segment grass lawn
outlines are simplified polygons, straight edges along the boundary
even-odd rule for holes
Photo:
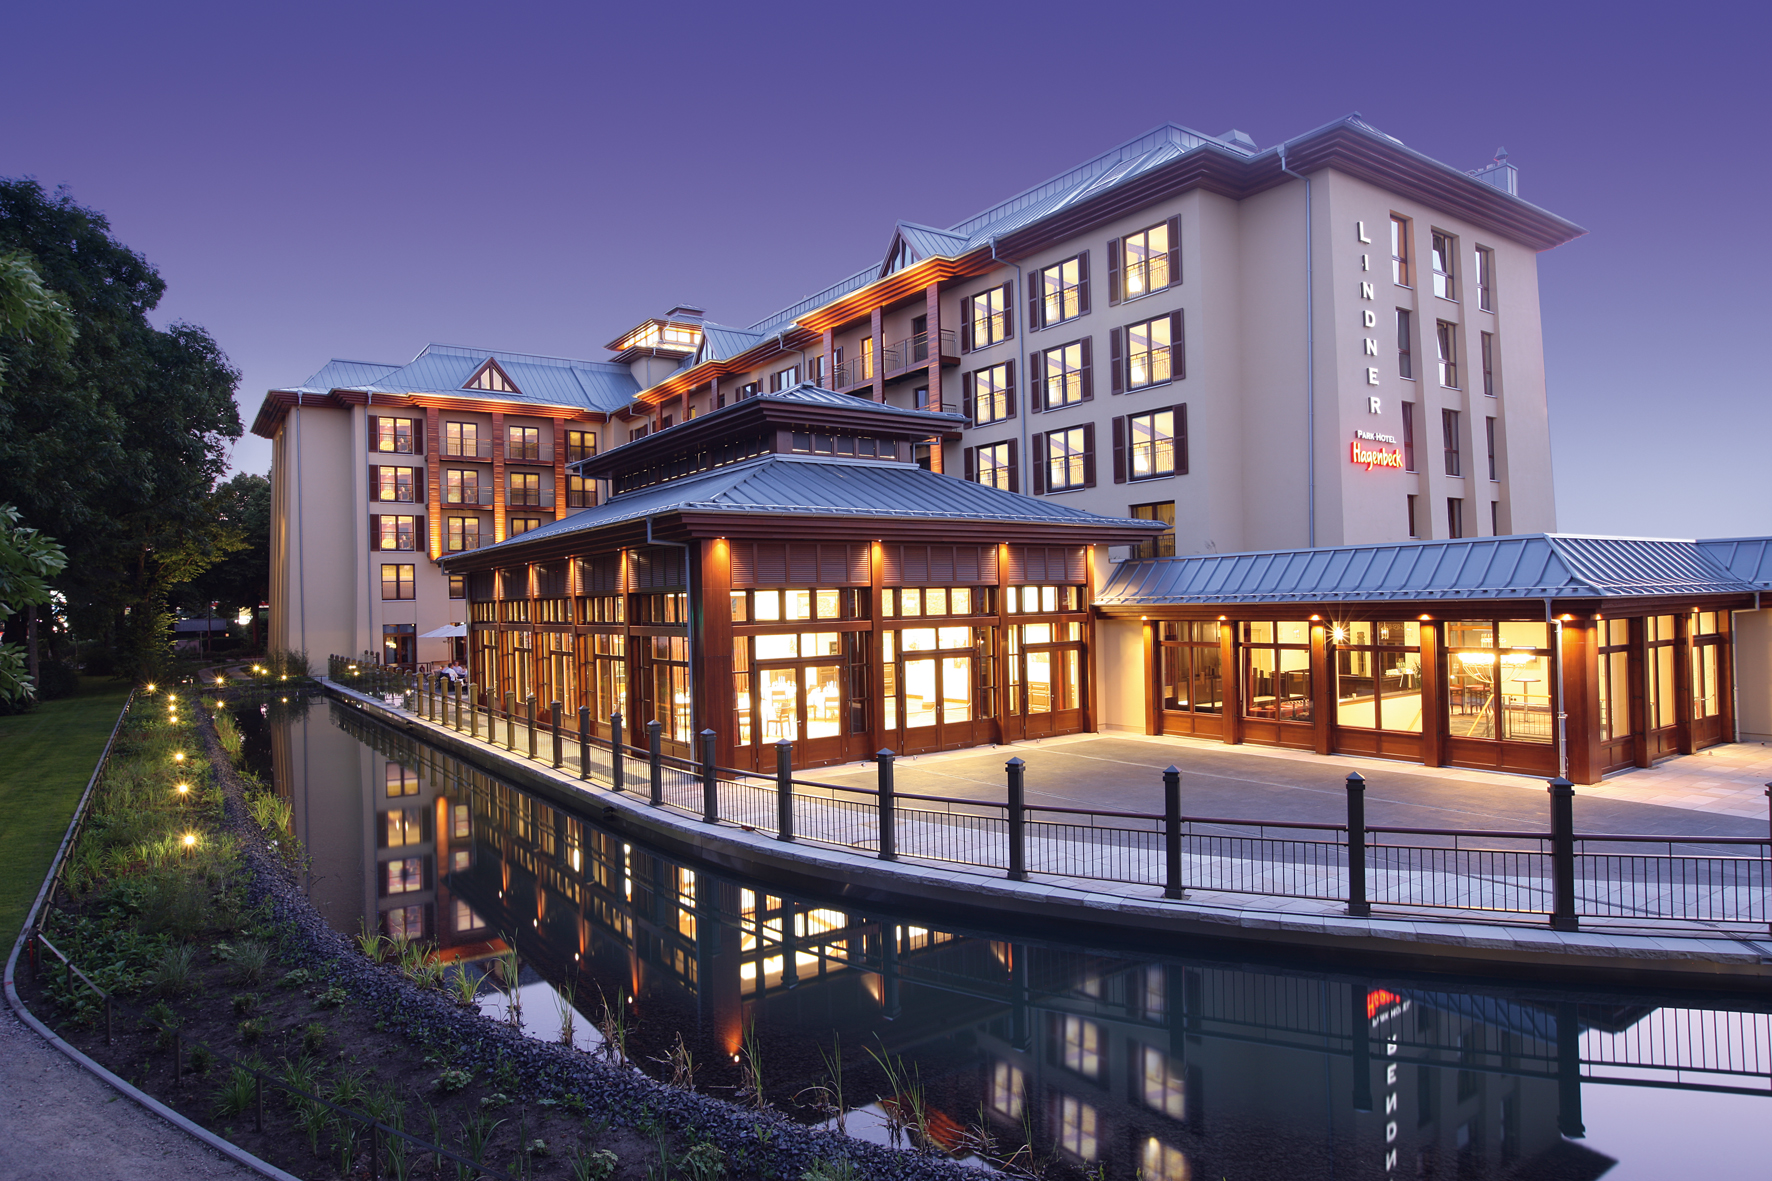
[[[80,695],[44,704],[25,714],[0,718],[0,960],[5,955],[22,924],[126,698],[130,687],[121,681],[84,677]]]

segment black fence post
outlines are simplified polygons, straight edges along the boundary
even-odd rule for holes
[[[527,752],[527,756],[531,761],[537,758],[536,699],[532,693],[526,696]]]
[[[552,701],[549,708],[550,712],[552,744],[552,765],[556,770],[563,767],[563,739],[561,727],[561,714],[563,710],[563,703],[559,701]]]
[[[1765,784],[1765,793],[1768,799],[1769,827],[1769,835],[1772,835],[1772,782]],[[1772,924],[1769,924],[1769,930],[1772,930]]]
[[[892,750],[883,748],[876,755],[878,762],[878,859],[896,860],[893,773],[895,754]]]
[[[455,731],[460,733],[463,728],[462,704],[463,698],[463,681],[459,678],[452,678],[450,691],[453,698],[453,718]]]
[[[653,806],[662,806],[663,802],[662,723],[655,719],[647,723],[648,742],[650,804]]]
[[[1577,1006],[1573,1001],[1558,1004],[1556,1015],[1558,1104],[1557,1128],[1563,1136],[1573,1139],[1586,1138],[1582,1111],[1580,1063],[1580,1031]]]
[[[1171,765],[1163,771],[1164,798],[1165,897],[1172,900],[1186,898],[1183,884],[1180,781],[1181,773],[1177,767]]]
[[[1559,776],[1549,781],[1548,790],[1551,797],[1551,828],[1553,907],[1549,922],[1553,929],[1572,931],[1580,929],[1575,904],[1574,829],[1573,820],[1574,785],[1563,776]]]
[[[778,799],[777,820],[777,839],[789,842],[794,840],[793,790],[792,769],[792,742],[784,737],[776,743],[777,761],[776,786]]]
[[[590,715],[588,706],[580,706],[578,712],[578,736],[580,763],[579,778],[588,781],[590,773],[590,753],[591,747],[590,736]]]
[[[504,695],[505,732],[507,751],[515,753],[515,692],[507,691]]]
[[[1370,906],[1367,896],[1366,868],[1366,830],[1364,808],[1365,779],[1357,772],[1352,772],[1346,778],[1347,808],[1348,914],[1357,917],[1370,916]]]
[[[1006,762],[1008,865],[1007,876],[1012,880],[1027,881],[1025,853],[1025,808],[1024,783],[1025,761],[1018,757],[1013,757]]]
[[[1371,1112],[1373,1108],[1373,1093],[1371,1071],[1371,1047],[1370,1030],[1371,1020],[1367,1012],[1367,998],[1371,989],[1366,981],[1356,980],[1350,986],[1352,1051],[1352,1108],[1357,1112]]]
[[[714,753],[716,734],[709,728],[700,733],[702,751],[701,766],[704,812],[702,819],[707,823],[718,823],[719,816],[718,784]]]
[[[612,781],[612,790],[619,792],[623,789],[624,779],[623,756],[623,739],[622,716],[619,710],[610,714],[611,734]]]

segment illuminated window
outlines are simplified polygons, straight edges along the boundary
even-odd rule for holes
[[[383,501],[412,503],[415,498],[414,468],[383,466],[376,468],[376,483],[373,499]]]
[[[419,778],[417,772],[399,764],[390,762],[386,766],[385,780],[386,794],[389,798],[415,795],[419,794]]]
[[[489,360],[463,388],[492,392],[511,393],[520,392],[515,385],[494,362]]]
[[[1093,424],[1086,424],[1066,430],[1047,432],[1044,436],[1045,445],[1042,469],[1045,476],[1046,490],[1056,492],[1092,486],[1094,482]]]
[[[1142,1046],[1141,1051],[1142,1064],[1141,1099],[1146,1107],[1176,1119],[1185,1117],[1185,1084],[1183,1069],[1165,1053],[1153,1046]]]
[[[963,382],[964,412],[975,426],[986,425],[1016,416],[1013,383],[1014,362],[1010,361],[966,374]]]
[[[508,426],[507,432],[506,458],[512,460],[523,460],[538,461],[544,459],[551,459],[551,455],[544,456],[540,436],[540,429],[536,427]]]
[[[1314,699],[1311,686],[1311,661],[1310,622],[1301,621],[1249,622],[1243,624],[1244,714],[1248,717],[1303,722],[1312,720]]]
[[[1012,1121],[1019,1121],[1022,1116],[1025,1093],[1025,1074],[1021,1069],[1005,1061],[1000,1060],[993,1063],[990,1083],[989,1104],[992,1111]]]
[[[1164,1143],[1152,1136],[1145,1140],[1142,1152],[1142,1163],[1140,1175],[1142,1181],[1191,1181],[1191,1167],[1185,1154],[1179,1149]]]
[[[597,452],[597,441],[595,432],[587,430],[567,430],[566,435],[566,462],[571,463],[595,456]]]
[[[380,417],[371,417],[371,450],[393,453],[415,454],[416,420],[411,419]]]
[[[446,547],[448,551],[453,552],[476,549],[481,545],[481,522],[479,517],[446,517]]]
[[[1185,407],[1171,407],[1127,417],[1125,431],[1126,462],[1124,476],[1134,481],[1175,475],[1178,469],[1177,458],[1177,420],[1185,424]]]
[[[1089,311],[1088,280],[1088,257],[1086,253],[1036,271],[1031,278],[1035,286],[1030,308],[1031,328],[1042,328],[1073,319]]]
[[[422,939],[425,935],[423,919],[424,906],[397,907],[383,914],[383,932],[392,939],[408,941]]]
[[[446,422],[444,426],[444,453],[450,456],[477,457],[481,455],[478,423]]]
[[[1410,223],[1408,219],[1392,215],[1390,222],[1393,282],[1406,288],[1412,286],[1409,242],[1410,238]]]
[[[1431,234],[1431,255],[1434,295],[1450,300],[1456,299],[1455,280],[1453,271],[1456,248],[1455,240],[1449,235],[1436,231]]]
[[[388,564],[381,565],[381,587],[383,600],[413,600],[415,596],[415,564]]]
[[[1122,379],[1126,389],[1135,390],[1169,382],[1180,375],[1181,314],[1177,312],[1115,330],[1111,334],[1114,346],[1116,387]],[[1120,341],[1124,339],[1124,358],[1120,359]]]
[[[406,858],[393,860],[384,863],[384,894],[391,895],[421,891],[424,887],[423,858]]]
[[[1070,1095],[1056,1094],[1054,1102],[1059,1147],[1083,1161],[1093,1160],[1098,1152],[1097,1112],[1095,1108]]]
[[[1447,725],[1450,733],[1461,739],[1500,739],[1549,744],[1553,735],[1552,687],[1548,625],[1538,622],[1449,621],[1445,624]],[[1671,684],[1672,656],[1670,648],[1666,667]],[[1655,686],[1646,683],[1647,695],[1653,699]]]
[[[1175,505],[1173,501],[1133,505],[1130,509],[1131,516],[1136,519],[1159,521],[1167,526],[1165,531],[1153,538],[1137,544],[1133,552],[1133,557],[1139,559],[1175,556]]]
[[[508,472],[508,482],[507,503],[514,506],[538,507],[542,504],[541,479],[540,474],[535,472]]]
[[[995,444],[966,449],[967,478],[983,485],[1012,492],[1017,490],[1016,455],[1016,442],[1012,440]]]
[[[471,908],[465,901],[457,899],[454,903],[453,927],[456,932],[467,932],[484,928],[487,924]]]
[[[481,504],[480,473],[478,469],[445,469],[444,474],[445,479],[444,502],[451,504]]]
[[[407,516],[381,515],[374,518],[377,548],[386,551],[414,551],[417,547],[417,516]]]
[[[423,839],[422,830],[424,811],[421,807],[387,811],[384,815],[384,847],[397,848],[421,843]]]
[[[459,600],[466,598],[466,575],[455,574],[448,576],[448,598]]]
[[[540,528],[543,523],[542,519],[538,517],[514,517],[509,518],[509,536],[515,537],[536,529]]]
[[[1098,1023],[1072,1015],[1060,1017],[1061,1028],[1062,1062],[1066,1068],[1090,1078],[1098,1077],[1101,1067],[1101,1033]]]
[[[1110,277],[1110,298],[1115,301],[1135,299],[1170,286],[1179,280],[1179,267],[1175,265],[1179,255],[1179,243],[1175,240],[1177,225],[1175,218],[1122,238],[1119,243],[1118,271]],[[1114,271],[1115,258],[1110,252],[1110,272]]]
[[[1091,338],[1085,339],[1035,353],[1030,362],[1034,376],[1032,395],[1037,401],[1037,409],[1052,410],[1092,399],[1091,362]]]
[[[567,476],[566,504],[567,508],[577,508],[594,507],[597,502],[595,480],[578,476]]]
[[[688,325],[652,321],[636,329],[616,345],[615,351],[620,352],[632,349],[646,349],[657,348],[677,352],[693,351],[699,346],[702,335],[701,329]]]
[[[962,351],[971,351],[991,346],[1009,338],[1014,333],[1010,309],[1010,285],[1006,284],[963,299],[961,313]]]

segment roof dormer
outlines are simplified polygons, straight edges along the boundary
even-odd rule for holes
[[[494,359],[489,358],[476,372],[472,378],[462,388],[495,393],[520,394],[520,390]]]

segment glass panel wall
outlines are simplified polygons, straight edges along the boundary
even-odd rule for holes
[[[1598,691],[1600,739],[1606,741],[1628,737],[1632,732],[1629,683],[1629,621],[1622,619],[1603,619],[1596,622],[1596,636],[1598,651]]]
[[[1719,662],[1723,637],[1721,633],[1721,613],[1713,611],[1701,611],[1692,613],[1690,624],[1692,717],[1696,720],[1719,716],[1722,711],[1719,687]]]
[[[1646,648],[1644,666],[1646,729],[1657,730],[1674,726],[1677,721],[1675,674],[1676,619],[1673,615],[1648,616],[1643,623]]]
[[[1451,737],[1507,740],[1549,744],[1553,738],[1553,686],[1548,624],[1537,622],[1448,621],[1446,625],[1446,680],[1448,695],[1448,731]]]
[[[1313,717],[1313,699],[1311,689],[1310,623],[1306,621],[1243,622],[1244,696],[1244,715],[1248,717],[1294,721],[1310,721]]]
[[[1157,625],[1159,691],[1162,710],[1174,712],[1186,712],[1217,715],[1223,712],[1224,692],[1220,625],[1217,621],[1195,622],[1166,621]]]
[[[1419,623],[1403,621],[1338,623],[1329,632],[1336,649],[1335,663],[1337,703],[1336,722],[1339,726],[1420,734],[1422,726],[1422,702]]]

